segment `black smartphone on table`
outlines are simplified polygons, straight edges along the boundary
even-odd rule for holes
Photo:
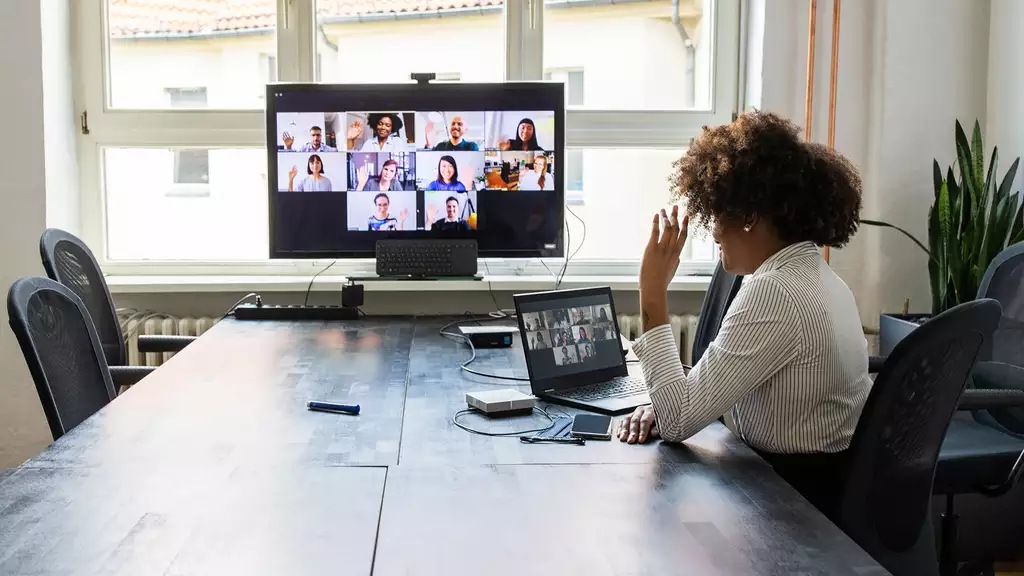
[[[573,437],[604,440],[610,440],[612,431],[612,418],[606,415],[586,414],[576,414],[573,419],[573,423],[570,432]]]

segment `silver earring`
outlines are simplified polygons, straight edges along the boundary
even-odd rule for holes
[[[745,232],[749,232],[751,229],[751,225],[747,225],[743,227],[743,229]]]

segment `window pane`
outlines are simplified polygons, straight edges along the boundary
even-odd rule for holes
[[[614,3],[591,0],[545,0],[544,31],[544,55],[545,77],[566,82],[567,102],[569,106],[593,109],[710,109],[711,95],[712,0],[666,0]]]
[[[434,0],[397,0],[390,2],[353,2],[349,0],[317,0],[317,19],[320,32],[317,42],[320,57],[319,80],[326,82],[407,82],[412,72],[434,72],[440,81],[486,82],[503,80],[505,67],[503,0],[475,0],[471,2],[447,3]]]
[[[114,108],[262,108],[266,83],[276,81],[276,0],[183,0],[178,2],[145,0],[106,0],[108,9],[110,102]]]
[[[583,202],[570,203],[568,208],[586,223],[586,235],[584,240],[582,224],[571,214],[566,215],[570,240],[570,254],[580,248],[574,259],[597,260],[638,260],[649,237],[651,220],[655,211],[669,204],[669,181],[673,162],[685,153],[680,150],[630,148],[626,149],[599,149],[567,150],[567,162],[571,162],[576,153],[581,157],[582,193],[575,193]],[[712,260],[715,256],[710,236],[691,228],[691,238],[683,254],[684,259]],[[630,177],[623,179],[614,166],[628,166]],[[566,166],[567,173],[573,171],[572,167]],[[573,196],[571,192],[567,194],[567,200]]]
[[[213,260],[266,259],[268,252],[268,232],[266,154],[262,149],[182,149],[106,148],[104,154],[108,257],[113,260]]]

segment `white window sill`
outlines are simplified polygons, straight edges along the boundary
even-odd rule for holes
[[[114,275],[106,277],[110,292],[118,294],[194,293],[305,292],[312,276],[264,275],[236,276],[212,275],[166,275],[152,276],[130,275]],[[480,291],[494,290],[519,292],[547,290],[553,289],[554,281],[551,276],[496,276],[486,276],[480,281],[459,279],[451,280],[382,280],[358,281],[369,291],[409,292]],[[578,288],[596,286],[608,286],[615,290],[628,291],[637,289],[637,278],[633,276],[565,276],[560,288]],[[679,276],[675,278],[670,286],[669,291],[706,291],[711,276]],[[348,281],[345,276],[323,276],[315,278],[312,291],[335,291]]]

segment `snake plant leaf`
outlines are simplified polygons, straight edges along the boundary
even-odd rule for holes
[[[947,172],[946,184],[949,190],[951,205],[953,211],[952,215],[955,225],[956,235],[962,236],[969,222],[965,215],[965,208],[969,209],[969,204],[965,199],[961,198],[962,192],[954,178],[951,166]],[[936,190],[936,197],[938,196],[939,190]]]
[[[997,193],[997,197],[1004,197],[1009,196],[1012,187],[1014,183],[1020,160],[1018,157],[1011,165],[1000,184]]]
[[[956,126],[956,144],[957,160],[961,178],[961,186],[964,192],[970,194],[972,198],[972,203],[976,203],[976,196],[977,192],[974,185],[972,158],[969,142],[958,120]]]
[[[928,266],[933,305],[933,310],[941,309],[946,299],[946,290],[948,286],[948,270],[945,256],[944,243],[940,241],[941,236],[938,209],[934,204],[928,211],[928,245],[934,248],[928,262]]]
[[[939,196],[936,201],[938,232],[943,238],[950,238],[953,234],[953,230],[951,224],[951,210],[949,192],[948,186],[946,182],[941,183]]]
[[[1012,223],[1009,235],[1008,245],[1012,245],[1018,242],[1024,241],[1024,201],[1018,200],[1018,204],[1015,216],[1012,219]]]
[[[941,169],[937,160],[933,160],[933,183],[934,195],[937,200],[939,194],[943,181]]]
[[[986,260],[990,247],[994,244],[995,240],[993,237],[994,229],[993,225],[996,221],[1000,199],[996,185],[996,178],[994,173],[998,162],[998,148],[994,147],[991,160],[984,184],[984,200],[985,204],[988,208],[988,213],[979,215],[984,219],[985,226],[982,229],[982,233],[979,247],[981,259]],[[1006,230],[1000,231],[1005,235]]]
[[[979,179],[984,172],[984,150],[981,133],[980,124],[978,120],[976,120],[973,128],[971,148],[973,169],[972,172],[976,178],[975,183],[979,185],[979,190],[984,188],[980,185],[984,183]]]
[[[986,242],[982,256],[979,262],[984,262],[986,267],[988,263],[997,256],[1000,251],[1004,248],[1007,235],[1009,230],[1011,214],[1010,211],[1010,198],[1004,197],[994,204],[993,214],[986,228]],[[1016,202],[1016,194],[1013,201]],[[981,275],[978,278],[980,284]]]

